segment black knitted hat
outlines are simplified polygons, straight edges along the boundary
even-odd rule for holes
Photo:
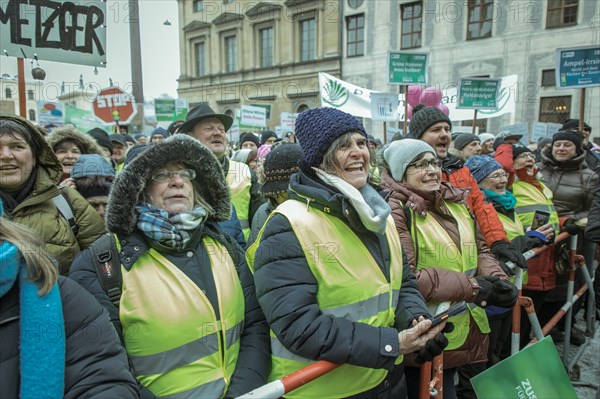
[[[561,131],[566,130],[571,130],[573,129],[578,130],[579,128],[579,119],[567,119],[563,124],[561,128]],[[584,129],[588,129],[591,133],[592,129],[588,124],[584,122],[583,125]]]
[[[452,123],[447,115],[437,108],[432,106],[426,106],[422,104],[417,104],[412,111],[412,118],[410,121],[409,129],[412,138],[419,139],[429,127],[439,122],[447,122],[452,128]]]
[[[473,134],[469,133],[461,133],[454,141],[454,147],[458,150],[462,150],[469,144],[474,141],[480,141],[479,137]]]
[[[111,155],[113,151],[113,147],[111,141],[107,132],[102,129],[98,128],[94,128],[89,131],[88,132],[89,135],[94,138],[99,145],[108,149],[111,153]]]
[[[526,152],[532,152],[529,148],[521,143],[516,143],[514,144],[513,145],[513,159]]]
[[[266,130],[261,133],[261,138],[260,143],[261,145],[266,143],[266,142],[269,138],[274,137],[277,141],[278,139],[278,137],[276,133],[272,131]]]
[[[577,155],[581,154],[583,151],[582,149],[583,139],[580,133],[576,130],[561,130],[552,136],[552,147],[556,141],[563,140],[571,141],[575,144],[577,151]]]
[[[367,135],[362,124],[353,116],[335,108],[324,107],[309,110],[301,113],[296,120],[295,125],[295,134],[302,149],[303,154],[303,158],[310,166],[317,167],[322,163],[325,154],[333,142],[342,135],[349,132],[357,132],[362,134],[366,139]]]
[[[278,194],[287,192],[291,176],[299,170],[298,162],[302,157],[302,148],[297,144],[284,144],[276,147],[267,155],[264,161],[263,171],[264,175],[264,183],[259,190],[266,196],[274,197]]]
[[[257,148],[261,146],[260,141],[258,137],[254,134],[249,132],[245,132],[240,135],[239,142],[239,147],[241,148],[243,143],[249,141],[253,142],[256,146]]]

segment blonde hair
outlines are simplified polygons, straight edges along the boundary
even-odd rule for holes
[[[37,283],[40,295],[45,295],[52,289],[58,278],[58,268],[48,253],[45,248],[45,243],[36,235],[34,231],[23,225],[12,222],[4,218],[0,217],[0,241],[6,241],[11,243],[19,249],[25,261],[27,270],[27,275],[29,280]]]

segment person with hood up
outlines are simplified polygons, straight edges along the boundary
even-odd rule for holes
[[[550,214],[549,222],[556,236],[560,231],[560,221],[553,202],[553,193],[544,183],[540,181],[541,175],[535,163],[533,154],[529,148],[519,143],[503,143],[498,146],[495,155],[495,160],[500,163],[509,176],[507,186],[515,196],[516,202],[514,210],[526,231],[531,227],[537,210],[546,212]],[[555,247],[551,247],[528,261],[527,281],[523,286],[522,294],[532,299],[540,324],[545,325],[554,314],[547,302],[548,295],[556,286],[556,265]],[[522,314],[520,343],[522,348],[530,342],[531,326],[527,317]]]
[[[61,164],[54,153],[37,128],[24,118],[14,115],[1,114],[0,119],[0,193],[6,217],[13,221],[26,225],[39,234],[49,253],[57,259],[61,274],[66,275],[75,256],[79,251],[88,247],[105,232],[103,221],[96,212],[77,191],[69,187],[60,189],[56,186],[64,172]]]
[[[511,245],[503,230],[495,210],[491,204],[485,204],[483,196],[475,181],[461,160],[448,152],[451,139],[450,133],[452,125],[450,118],[437,108],[418,104],[414,107],[410,127],[411,137],[426,142],[436,151],[436,157],[442,161],[442,180],[450,182],[453,186],[470,190],[466,199],[467,206],[474,213],[482,233],[493,254],[500,260],[504,262],[510,261],[522,268],[527,268],[527,262],[519,251]]]
[[[487,355],[489,326],[484,307],[491,305],[510,307],[516,303],[517,291],[490,251],[479,230],[478,225],[465,204],[468,193],[442,180],[442,163],[431,146],[421,140],[407,139],[391,143],[383,154],[389,171],[383,176],[389,189],[388,199],[395,225],[412,271],[416,276],[420,292],[433,310],[443,301],[465,301],[469,303],[464,313],[448,318],[455,326],[454,331],[447,335],[449,343],[444,353],[444,398],[456,398],[454,375],[460,366],[486,361]],[[407,363],[409,396],[417,398],[419,386],[419,370],[414,363]],[[468,383],[462,390],[473,390]]]
[[[118,175],[113,185],[106,215],[106,225],[118,250],[116,267],[121,267],[121,298],[110,297],[101,288],[91,251],[83,251],[73,262],[71,277],[90,291],[109,312],[113,322],[122,335],[125,348],[140,383],[158,397],[221,398],[237,397],[263,384],[268,374],[270,356],[268,338],[268,327],[256,298],[253,279],[245,261],[243,252],[233,239],[224,233],[217,223],[229,219],[231,208],[228,187],[218,161],[208,148],[187,135],[175,135],[140,152]],[[110,250],[111,243],[107,239],[98,252]]]
[[[126,354],[119,342],[106,312],[91,295],[73,281],[58,275],[57,267],[35,232],[22,225],[3,218],[3,207],[0,201],[0,336],[2,340],[0,347],[0,398],[63,398],[67,399],[90,398],[139,398],[140,393],[133,375],[129,372]]]
[[[406,398],[406,383],[402,363],[404,355],[414,352],[419,361],[430,360],[442,351],[447,341],[441,332],[445,323],[431,328],[430,316],[406,262],[387,204],[367,182],[370,153],[365,129],[355,117],[334,108],[318,108],[302,112],[295,122],[295,133],[302,149],[300,171],[292,175],[289,185],[289,198],[274,210],[256,241],[246,254],[250,267],[254,266],[257,296],[271,327],[272,366],[270,380],[278,379],[317,360],[345,363],[337,369],[285,395],[290,398]]]
[[[60,179],[59,187],[69,186],[74,187],[73,181],[70,178],[72,168],[76,160],[83,154],[96,154],[102,156],[103,151],[96,141],[89,136],[70,126],[57,128],[45,139],[56,155],[63,168],[63,173]]]

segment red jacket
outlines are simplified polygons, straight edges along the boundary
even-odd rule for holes
[[[466,203],[474,214],[479,228],[483,235],[488,246],[492,247],[493,242],[502,241],[510,242],[505,234],[502,223],[499,219],[496,211],[491,203],[485,203],[483,194],[479,188],[477,183],[471,174],[468,168],[464,167],[458,158],[450,155],[444,162],[442,173],[442,180],[450,182],[455,187],[467,189],[469,192]]]

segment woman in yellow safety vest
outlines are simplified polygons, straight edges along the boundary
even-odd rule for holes
[[[535,230],[526,230],[515,211],[517,200],[513,193],[507,189],[508,179],[509,174],[505,172],[500,164],[490,156],[472,156],[465,164],[477,182],[486,200],[494,205],[505,232],[513,244],[522,253],[543,245],[551,239],[555,233],[551,223],[547,223],[540,226]],[[510,356],[510,336],[512,323],[510,308],[489,307],[485,309],[490,325],[490,344],[488,352],[488,368]],[[527,282],[526,272],[523,276],[523,284]]]
[[[405,261],[388,206],[375,189],[367,183],[371,161],[364,127],[355,117],[333,108],[318,108],[301,113],[296,121],[295,134],[302,149],[302,158],[299,162],[300,171],[291,177],[288,200],[278,206],[270,216],[255,242],[246,253],[251,268],[253,266],[258,299],[271,328],[272,369],[270,379],[276,380],[319,359],[345,364],[328,374],[284,396],[292,398],[406,398],[406,387],[402,364],[403,355],[417,351],[418,360],[428,360],[443,350],[447,341],[440,332],[446,323],[431,328],[428,311]]]
[[[230,208],[229,190],[218,160],[207,147],[187,135],[175,135],[157,144],[138,148],[139,154],[128,157],[127,164],[115,181],[109,198],[106,219],[110,240],[103,237],[75,260],[70,276],[94,294],[108,310],[117,328],[122,334],[123,342],[138,381],[153,394],[160,398],[212,398],[237,397],[265,383],[270,366],[268,327],[256,298],[253,280],[240,247],[219,228],[217,221],[229,220]],[[117,267],[122,272],[121,283],[104,292],[100,285],[119,275]],[[114,241],[116,251],[111,251],[110,239]],[[101,267],[94,266],[99,260]]]
[[[469,306],[465,312],[450,318],[455,327],[453,332],[445,335],[450,340],[444,355],[444,398],[455,398],[454,377],[457,367],[486,360],[489,326],[483,307],[488,305],[513,306],[516,301],[517,292],[485,243],[465,202],[467,192],[442,181],[441,164],[433,148],[421,140],[405,139],[392,143],[383,154],[388,168],[382,179],[391,190],[387,198],[405,251],[412,270],[416,275],[420,291],[434,314],[440,302],[465,300]],[[406,368],[410,396],[418,396],[419,369],[412,364]],[[469,385],[463,388],[469,391]]]

